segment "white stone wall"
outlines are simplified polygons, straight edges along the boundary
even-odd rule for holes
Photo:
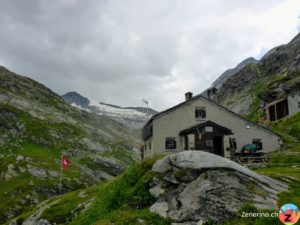
[[[287,99],[288,99],[288,100],[289,116],[293,115],[299,112],[300,112],[300,109],[298,105],[298,102],[300,102],[300,94],[296,94],[294,95],[289,95]]]
[[[151,138],[153,137],[149,138],[145,141],[144,142],[144,158],[146,158],[150,156],[154,155],[153,144],[153,138]],[[149,148],[149,143],[151,143],[151,148]]]
[[[261,139],[263,144],[263,152],[268,152],[280,149],[279,138],[277,135],[267,130],[242,119],[235,115],[207,100],[202,98],[195,98],[186,103],[186,104],[171,111],[160,115],[155,118],[153,122],[152,154],[167,154],[182,151],[184,148],[184,137],[178,135],[180,131],[191,127],[205,121],[209,120],[227,128],[231,129],[234,134],[230,136],[231,138],[236,138],[237,146],[237,150],[240,150],[246,144],[252,143],[252,139]],[[176,150],[165,150],[165,139],[168,137],[176,137],[177,146]],[[206,111],[206,118],[198,121],[195,117],[195,107],[205,107]],[[231,153],[225,149],[229,146],[229,135],[224,137],[224,153],[227,158]]]

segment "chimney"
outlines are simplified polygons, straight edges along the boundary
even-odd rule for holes
[[[188,101],[192,98],[193,94],[192,92],[188,92],[186,93],[185,94],[185,101]]]
[[[207,97],[208,99],[212,99],[215,95],[218,89],[214,87],[209,87],[211,88],[207,89]]]

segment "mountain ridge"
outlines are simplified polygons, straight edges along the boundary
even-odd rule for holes
[[[243,60],[243,61],[239,63],[236,67],[229,69],[224,72],[213,82],[212,87],[220,88],[224,82],[226,82],[230,77],[238,72],[244,67],[249,64],[255,64],[259,61],[252,57],[250,57]]]
[[[96,114],[103,115],[107,116],[116,121],[121,123],[131,129],[138,129],[142,127],[151,116],[158,112],[150,108],[140,107],[123,107],[111,104],[100,102],[93,100],[88,99],[75,91],[71,91],[73,92],[68,92],[61,96],[67,103],[80,108],[89,112],[95,113]]]

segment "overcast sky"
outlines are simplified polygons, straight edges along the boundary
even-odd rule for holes
[[[126,106],[142,106],[142,98],[148,99],[154,109],[161,110],[183,101],[185,92],[191,91],[197,94],[207,88],[226,69],[233,67],[246,58],[252,56],[258,59],[271,48],[289,42],[300,30],[300,0],[154,0],[58,0],[0,0],[0,64],[17,73],[28,76],[44,84],[59,94],[71,91],[76,91],[89,98],[104,102]]]

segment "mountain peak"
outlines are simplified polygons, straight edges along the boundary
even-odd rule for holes
[[[259,61],[255,59],[256,58],[250,57],[248,58],[247,58],[241,62],[237,65],[237,68],[242,68],[246,65],[254,63],[256,63]]]
[[[291,43],[295,44],[293,43],[297,44],[300,44],[300,31],[290,42],[289,44]]]
[[[259,61],[252,57],[248,57],[250,58],[247,58],[241,62],[234,68],[229,69],[227,70],[222,74],[220,76],[212,85],[213,87],[220,88],[224,82],[225,82],[233,75],[239,72],[244,67],[249,64],[255,64]]]
[[[97,101],[84,97],[78,93],[74,91],[62,95],[62,98],[68,103],[74,106],[76,106],[86,111],[101,115],[104,115],[130,128],[136,129],[140,128],[144,125],[151,115],[155,114],[158,112],[150,108],[138,107],[123,107],[116,105],[106,103]]]
[[[85,97],[84,97],[78,93],[74,91],[70,92],[65,93],[67,94],[62,95],[63,99],[68,103],[71,104],[75,104],[83,108],[87,107],[90,103],[89,99]]]

